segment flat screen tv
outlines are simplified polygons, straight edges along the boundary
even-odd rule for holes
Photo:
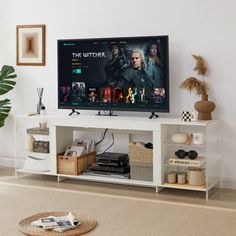
[[[58,39],[58,109],[72,109],[111,110],[154,112],[169,112],[169,74],[168,51],[168,36],[144,36],[140,37],[104,38],[78,39]]]

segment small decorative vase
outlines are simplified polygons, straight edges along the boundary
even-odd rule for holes
[[[39,98],[39,102],[37,104],[37,113],[40,114],[41,109],[43,105],[42,100],[42,98]]]
[[[45,105],[42,103],[42,99],[43,93],[44,88],[37,88],[37,90],[39,101],[37,104],[37,112],[39,115],[42,107],[43,106]]]
[[[201,101],[196,102],[194,105],[195,110],[198,111],[198,120],[212,120],[211,112],[214,111],[215,107],[215,103],[211,101],[208,101],[208,95],[206,94],[202,94],[201,99]]]

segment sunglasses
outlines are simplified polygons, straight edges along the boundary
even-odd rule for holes
[[[176,151],[175,154],[178,158],[182,159],[186,157],[187,156],[191,159],[195,159],[198,155],[198,153],[196,151],[192,150],[191,150],[188,152],[185,151],[180,149],[181,150]]]

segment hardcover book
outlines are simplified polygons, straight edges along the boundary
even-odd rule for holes
[[[201,166],[204,164],[205,164],[205,158],[201,156],[198,156],[197,158],[193,160],[188,158],[181,159],[177,158],[174,157],[169,159],[169,164],[184,166],[200,167]]]

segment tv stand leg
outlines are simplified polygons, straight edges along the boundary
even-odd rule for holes
[[[67,179],[65,178],[67,177],[57,176],[57,181],[58,183],[63,181]]]
[[[158,118],[159,117],[155,112],[151,112],[151,116],[150,114],[149,119],[152,119],[153,117]]]
[[[73,110],[69,113],[69,117],[70,116],[75,113],[78,115],[81,113],[77,111],[74,110],[76,109],[71,109]]]
[[[119,116],[116,114],[114,114],[113,110],[109,110],[109,112],[108,116]]]

